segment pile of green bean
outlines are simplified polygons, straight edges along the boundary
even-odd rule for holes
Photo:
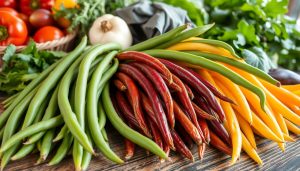
[[[111,43],[101,45],[87,46],[87,39],[85,36],[75,49],[43,72],[27,86],[24,90],[5,101],[6,109],[0,116],[0,135],[2,142],[0,150],[1,160],[1,170],[5,167],[10,160],[17,160],[22,158],[33,152],[40,152],[40,157],[36,163],[45,162],[50,153],[54,153],[53,157],[48,161],[48,165],[54,165],[60,163],[69,153],[72,154],[73,159],[76,170],[86,170],[92,157],[99,151],[108,159],[116,163],[123,163],[123,160],[118,157],[111,149],[109,145],[105,129],[106,118],[105,109],[112,110],[111,104],[107,102],[103,103],[102,98],[109,98],[109,94],[101,98],[105,85],[107,85],[110,79],[117,70],[119,64],[116,55],[120,49],[119,44]],[[165,154],[154,142],[128,127],[124,124],[117,115],[109,114],[118,124],[119,128],[126,130],[125,137],[137,143],[163,158],[167,158]]]

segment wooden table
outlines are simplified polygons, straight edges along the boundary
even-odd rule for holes
[[[190,171],[199,170],[256,170],[265,170],[300,170],[300,144],[299,137],[293,136],[298,141],[293,143],[287,143],[286,150],[283,154],[275,143],[267,140],[257,140],[258,153],[259,153],[265,165],[259,166],[255,163],[244,153],[241,156],[240,160],[233,166],[229,166],[230,162],[230,156],[225,155],[212,148],[208,148],[202,161],[198,159],[196,146],[192,150],[196,162],[192,162],[182,157],[178,154],[172,153],[170,155],[170,160],[163,163],[160,163],[157,156],[151,155],[147,155],[144,149],[138,148],[134,157],[125,163],[126,164],[118,165],[114,164],[106,159],[101,155],[92,159],[89,170],[167,170],[186,170]],[[33,154],[21,160],[11,162],[4,170],[30,170],[34,171],[55,170],[74,170],[73,163],[71,156],[64,160],[58,165],[49,167],[46,163],[35,165],[38,156],[37,154]],[[123,156],[124,145],[123,144],[123,138],[108,124],[108,130],[111,148],[120,156]],[[1,102],[1,95],[0,100]],[[1,105],[0,110],[1,112]]]

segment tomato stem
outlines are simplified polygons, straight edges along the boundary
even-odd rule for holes
[[[0,41],[6,40],[8,37],[8,32],[6,27],[2,26],[0,26]]]
[[[35,10],[36,9],[40,8],[39,7],[39,1],[37,0],[31,0],[31,2],[30,7]]]

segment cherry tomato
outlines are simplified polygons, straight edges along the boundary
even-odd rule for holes
[[[51,9],[54,4],[54,0],[20,0],[20,6],[19,6],[22,13],[23,13],[29,16],[34,10],[40,9],[44,9],[51,10]]]
[[[36,10],[30,15],[29,20],[32,26],[36,27],[37,28],[43,27],[46,26],[53,25],[54,22],[50,11],[45,9],[39,9],[37,10]]]
[[[0,7],[7,7],[14,8],[15,10],[16,6],[16,1],[14,0],[0,0]]]
[[[61,27],[65,29],[69,27],[71,23],[70,20],[67,19],[63,17],[59,17],[61,18],[56,19],[56,23]]]
[[[61,38],[64,37],[64,33],[59,29],[55,27],[51,26],[46,26],[41,28],[35,33],[35,34],[33,38],[35,42],[40,43],[44,43],[44,42],[56,40]]]
[[[25,43],[28,33],[26,25],[21,19],[15,16],[8,12],[2,11],[0,11],[0,46],[6,46],[10,44],[18,45],[22,45]]]
[[[18,12],[14,9],[9,7],[0,7],[0,11],[3,11],[8,12],[13,15],[16,16],[18,16]],[[1,1],[2,0],[0,0],[0,1]]]

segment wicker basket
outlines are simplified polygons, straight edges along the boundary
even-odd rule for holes
[[[47,42],[43,43],[38,43],[36,44],[38,49],[41,50],[50,50],[63,51],[67,51],[71,49],[69,48],[72,48],[77,32],[74,32],[67,35],[60,39]],[[27,46],[16,46],[16,51],[19,52],[23,50]],[[6,48],[6,46],[0,46],[0,57],[4,52],[4,51]]]

